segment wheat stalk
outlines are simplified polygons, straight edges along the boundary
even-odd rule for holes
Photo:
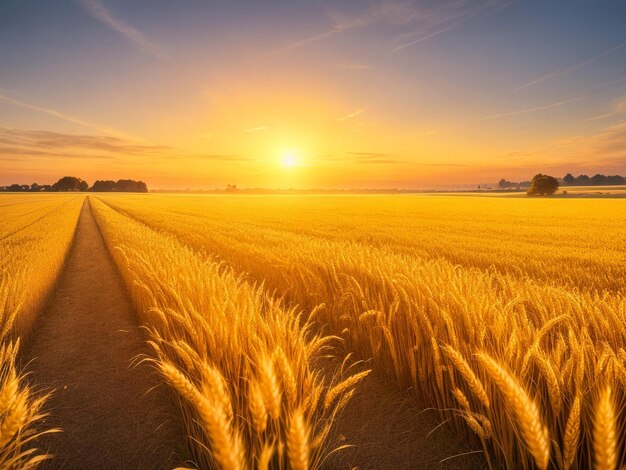
[[[449,345],[445,345],[442,349],[446,355],[454,365],[468,385],[471,391],[485,407],[489,408],[490,404],[489,398],[482,384],[468,364],[460,353]]]
[[[211,454],[222,470],[240,470],[246,468],[243,447],[240,436],[237,431],[233,429],[228,409],[224,409],[225,397],[205,397],[174,365],[161,362],[158,367],[165,378],[196,410],[209,437],[211,444]]]
[[[529,396],[516,379],[510,374],[494,359],[486,353],[482,352],[477,354],[479,360],[491,378],[505,397],[515,416],[528,450],[533,457],[538,468],[542,470],[547,468],[550,458],[550,442],[547,429],[542,422],[538,406]]]

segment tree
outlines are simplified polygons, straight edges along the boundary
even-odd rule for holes
[[[563,181],[565,185],[572,185],[576,182],[576,178],[570,173],[568,173],[563,177]]]
[[[558,190],[559,184],[558,179],[548,175],[538,174],[533,177],[531,181],[531,187],[527,190],[527,195],[532,196],[552,195]]]
[[[91,191],[98,192],[110,192],[115,191],[116,185],[115,181],[109,180],[99,180],[95,181],[91,189]]]
[[[596,174],[590,178],[589,183],[592,185],[598,186],[605,185],[607,180],[607,176],[600,174]]]
[[[626,184],[626,178],[623,177],[618,175],[614,175],[612,176],[607,176],[606,184],[609,185],[622,185]]]
[[[30,191],[37,192],[41,190],[41,186],[37,183],[32,183],[30,187]]]
[[[127,179],[129,180],[123,179],[125,180],[119,180],[115,183],[115,187],[114,191],[129,192],[148,192],[148,189],[146,183],[142,181],[138,181]]]
[[[588,175],[586,175],[582,174],[584,175],[579,175],[576,179],[576,184],[579,185],[589,185],[589,183],[590,179]]]
[[[54,184],[52,186],[52,191],[86,191],[89,185],[80,178],[69,176],[67,176],[60,179]]]

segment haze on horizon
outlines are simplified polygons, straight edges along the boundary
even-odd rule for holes
[[[499,179],[526,180],[539,171],[561,176],[566,172],[626,174],[626,2],[619,0],[592,1],[490,0],[291,0],[179,0],[82,0],[53,2],[42,0],[5,0],[0,3],[0,183],[49,183],[69,173],[87,180],[129,178],[145,180],[152,188],[213,188],[233,184],[243,187],[345,188],[422,187],[475,184]]]

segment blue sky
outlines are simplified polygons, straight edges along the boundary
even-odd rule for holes
[[[217,187],[232,181],[244,186],[371,186],[420,187],[527,178],[537,172],[626,173],[626,1],[441,0],[295,1],[105,0],[45,1],[4,0],[0,5],[0,183],[55,179],[62,172],[74,170],[86,178],[140,176],[159,187]],[[296,157],[298,164],[286,169],[279,164],[287,153]]]

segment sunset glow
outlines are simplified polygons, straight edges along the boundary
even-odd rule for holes
[[[0,184],[51,182],[70,170],[85,179],[132,177],[145,179],[151,188],[219,188],[235,181],[240,187],[403,188],[457,187],[507,179],[524,180],[541,171],[561,176],[567,172],[626,174],[623,137],[626,133],[626,36],[619,19],[626,15],[626,5],[617,1],[577,3],[498,0],[469,2],[406,0],[369,0],[361,2],[190,2],[183,7],[164,1],[79,0],[61,3],[36,0],[32,2],[2,2],[0,18]],[[284,152],[294,146],[305,156],[285,157]],[[299,168],[299,172],[277,173],[276,160],[281,168]]]
[[[288,152],[284,153],[281,160],[281,164],[285,167],[294,167],[298,165],[298,161],[297,158],[293,152]]]
[[[398,469],[539,470],[626,469],[626,250],[626,0],[0,0],[0,441],[0,470],[107,469],[285,470]]]

